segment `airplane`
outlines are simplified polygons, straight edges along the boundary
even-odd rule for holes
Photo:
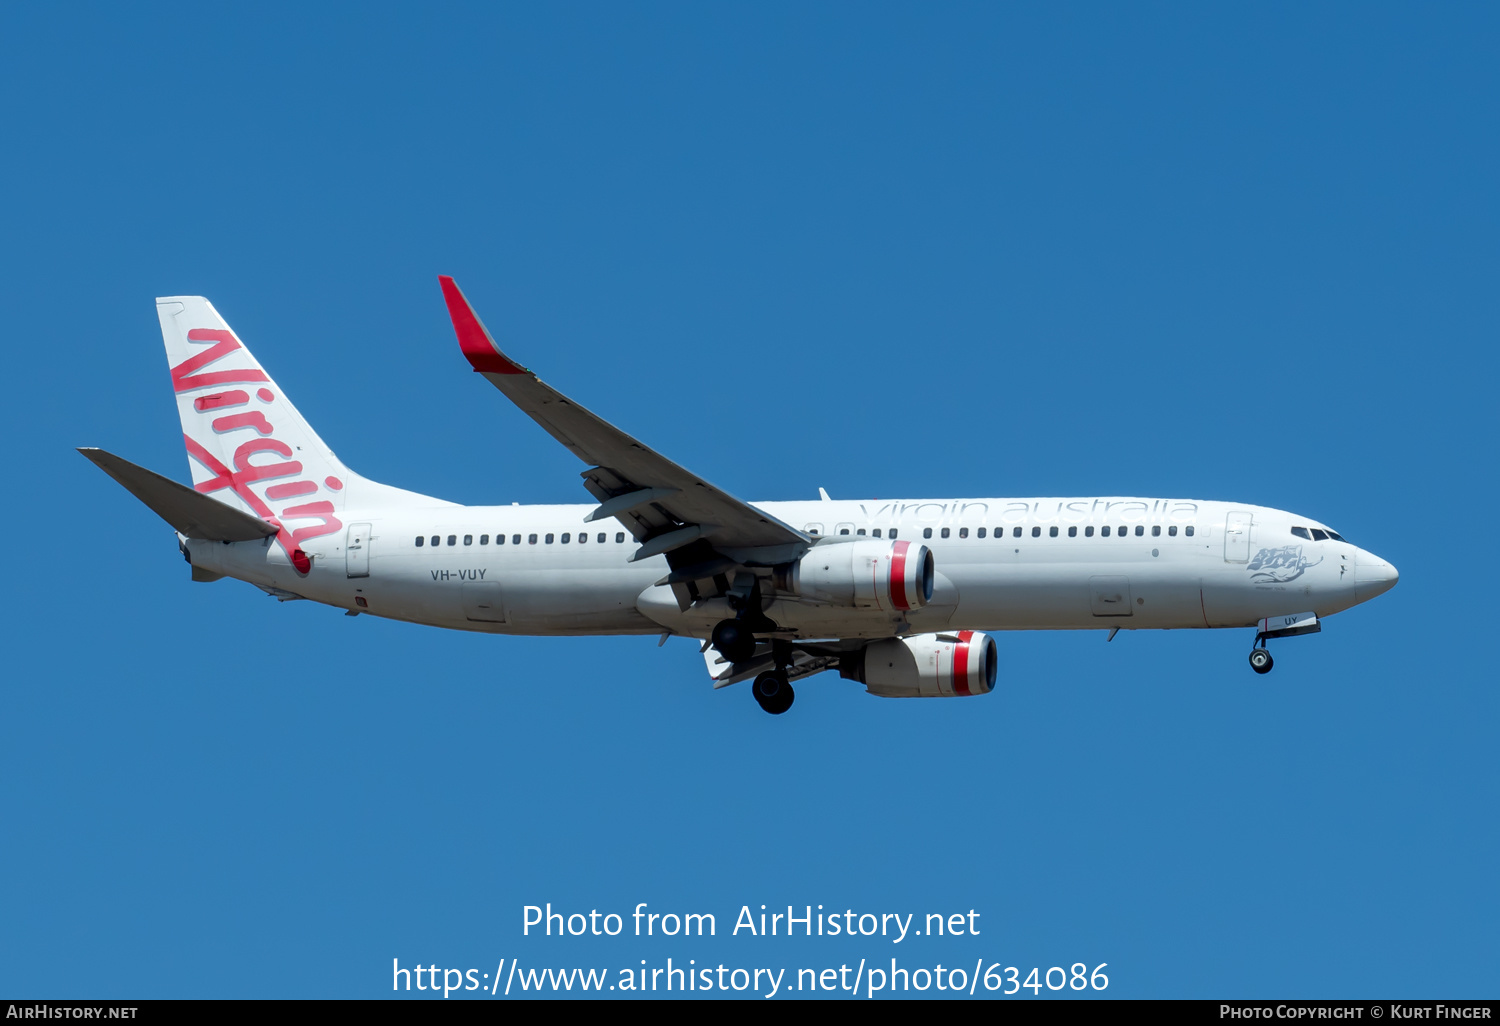
[[[668,459],[552,388],[502,351],[451,277],[438,278],[461,352],[472,368],[587,465],[580,475],[593,504],[466,506],[365,479],[342,464],[205,297],[159,297],[157,307],[192,476],[191,488],[95,447],[78,450],[172,526],[194,582],[242,579],[282,601],[308,599],[347,611],[453,629],[508,635],[673,635],[697,639],[715,689],[750,679],[754,699],[770,714],[785,713],[796,698],[792,682],[833,669],[880,697],[972,697],[994,691],[998,673],[997,631],[1148,629],[1255,628],[1249,662],[1258,674],[1273,668],[1267,641],[1320,632],[1323,619],[1386,592],[1398,582],[1396,568],[1313,518],[1247,503],[1134,497],[833,500],[744,502]]]

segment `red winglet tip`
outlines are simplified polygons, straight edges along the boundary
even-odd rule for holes
[[[439,280],[455,331],[462,351],[476,372],[507,374],[520,374],[526,371],[509,360],[499,351],[451,276],[439,275]]]

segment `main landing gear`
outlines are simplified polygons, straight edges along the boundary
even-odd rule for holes
[[[713,646],[725,659],[732,663],[743,663],[753,657],[756,643],[754,635],[745,621],[741,619],[724,619],[714,627],[711,638]]]
[[[789,710],[795,699],[795,693],[783,670],[768,671],[756,677],[752,686],[752,692],[756,700],[763,710],[770,714],[779,715]]]
[[[763,604],[759,580],[752,573],[740,572],[726,595],[729,604],[736,612],[735,617],[719,621],[712,630],[711,641],[719,654],[732,663],[742,663],[751,659],[755,654],[757,632],[766,633],[776,630],[777,625],[764,615],[762,608]]]
[[[786,712],[793,703],[796,694],[789,681],[788,671],[791,664],[790,648],[785,641],[773,640],[771,645],[775,669],[761,673],[753,681],[752,692],[757,702],[766,712],[777,715]],[[748,617],[721,620],[713,630],[711,638],[713,645],[724,658],[735,664],[745,663],[755,657],[756,640]],[[767,622],[770,629],[774,629],[774,625]]]
[[[756,632],[766,634],[777,630],[777,625],[763,614],[759,580],[749,573],[737,574],[733,587],[727,594],[730,606],[737,610],[736,616],[717,623],[711,632],[711,642],[722,657],[733,664],[743,664],[755,658],[757,646]],[[771,639],[771,652],[774,668],[756,676],[752,685],[752,692],[757,702],[766,712],[776,715],[786,712],[794,702],[795,694],[788,678],[792,660],[791,646],[783,639]]]
[[[766,712],[776,715],[786,712],[792,705],[795,699],[795,693],[789,681],[789,672],[792,662],[791,645],[783,640],[773,640],[771,644],[775,669],[762,673],[756,677],[752,686],[752,692],[756,700]]]

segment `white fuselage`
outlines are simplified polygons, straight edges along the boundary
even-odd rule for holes
[[[772,502],[754,504],[780,520],[818,536],[818,546],[871,537],[910,539],[931,547],[937,574],[932,600],[923,608],[907,611],[847,608],[767,591],[765,614],[796,638],[874,638],[906,633],[957,630],[1247,627],[1266,617],[1302,611],[1329,616],[1387,590],[1396,580],[1392,566],[1347,542],[1293,535],[1293,528],[1326,530],[1319,522],[1267,507],[1206,501],[1118,498]],[[663,555],[630,562],[639,544],[614,520],[584,523],[593,505],[524,505],[342,510],[343,531],[308,540],[311,572],[300,575],[281,546],[265,542],[219,543],[183,540],[194,566],[254,583],[285,598],[302,597],[356,612],[443,627],[506,634],[555,635],[675,633],[703,638],[731,611],[723,597],[683,606],[670,588],[656,584],[670,571]]]

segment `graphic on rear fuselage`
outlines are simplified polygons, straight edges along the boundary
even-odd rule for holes
[[[1322,557],[1309,561],[1304,554],[1302,545],[1291,545],[1282,547],[1261,549],[1249,563],[1247,569],[1252,572],[1251,580],[1255,583],[1286,583],[1299,577],[1309,568],[1322,562]]]

